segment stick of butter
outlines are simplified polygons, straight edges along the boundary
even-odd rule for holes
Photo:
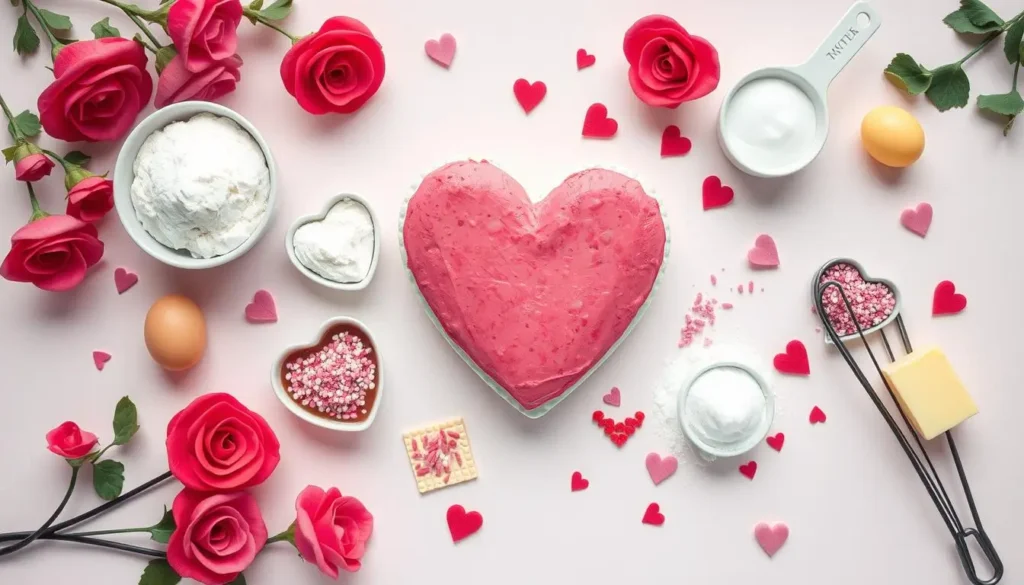
[[[937,347],[930,347],[915,351],[882,368],[883,374],[893,391],[902,409],[919,435],[930,440],[951,429],[978,412],[978,408],[962,384],[942,350]]]

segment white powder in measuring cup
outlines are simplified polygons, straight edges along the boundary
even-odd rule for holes
[[[366,278],[373,260],[374,249],[375,227],[368,209],[360,202],[350,198],[345,198],[336,203],[329,211],[323,220],[309,222],[301,226],[295,231],[292,242],[295,256],[302,265],[326,279],[340,283],[357,283]]]
[[[742,442],[751,436],[763,422],[766,415],[766,398],[757,381],[744,369],[731,366],[721,366],[704,372],[693,381],[681,411],[683,424],[688,427],[708,445],[727,446]]]
[[[231,119],[203,113],[186,121],[174,122],[150,135],[142,145],[133,165],[135,175],[131,187],[131,200],[138,219],[152,237],[168,248],[186,250],[195,258],[210,258],[226,254],[240,246],[256,231],[268,212],[269,192],[269,170],[263,151],[253,137]]]
[[[816,145],[817,119],[812,101],[799,87],[783,79],[767,77],[753,80],[741,86],[729,101],[723,131],[725,140],[736,158],[757,168],[781,168],[806,159]]]

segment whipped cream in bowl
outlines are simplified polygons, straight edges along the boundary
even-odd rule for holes
[[[268,227],[276,199],[276,169],[269,147],[252,124],[239,114],[221,105],[207,102],[181,102],[156,111],[141,122],[127,138],[118,156],[114,171],[114,201],[120,220],[135,243],[150,255],[168,265],[188,269],[208,268],[224,264],[244,254],[255,245]]]
[[[350,291],[361,290],[369,284],[376,270],[380,253],[380,225],[368,201],[356,194],[340,194],[329,199],[320,213],[301,217],[294,222],[286,235],[285,245],[289,258],[297,270],[312,281],[329,288]]]

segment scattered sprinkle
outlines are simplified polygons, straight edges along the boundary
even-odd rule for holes
[[[710,281],[712,286],[716,286],[717,284],[717,277],[715,274],[711,274],[710,277]]]
[[[733,309],[734,305],[731,303],[726,302],[721,304],[721,308],[724,310],[729,310]]]
[[[754,285],[753,281],[749,281],[748,284],[748,293],[753,294],[754,290]]]
[[[701,335],[707,327],[714,327],[716,319],[716,308],[719,302],[713,298],[705,299],[702,293],[698,293],[689,311],[685,316],[685,322],[678,345],[679,348],[687,347],[693,343],[697,337]],[[705,346],[709,345],[705,340]]]

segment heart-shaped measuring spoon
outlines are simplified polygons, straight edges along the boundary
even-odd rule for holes
[[[779,177],[795,173],[809,164],[823,148],[828,132],[827,90],[830,83],[871,37],[881,24],[880,18],[867,2],[860,1],[854,4],[822,44],[804,64],[793,67],[768,67],[750,73],[733,87],[723,102],[719,118],[719,140],[725,154],[736,167],[749,174],[762,177]]]

